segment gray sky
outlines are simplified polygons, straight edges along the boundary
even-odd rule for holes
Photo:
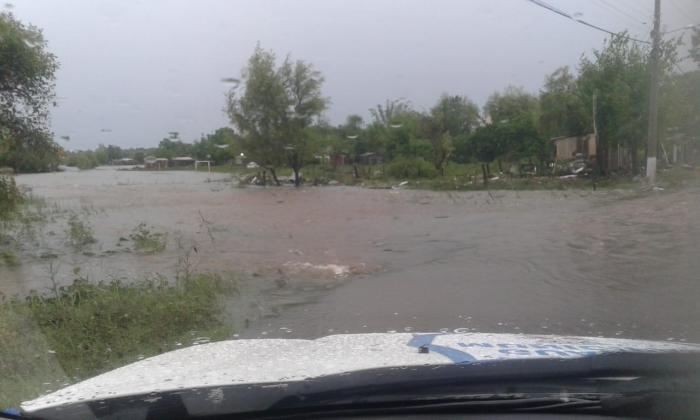
[[[274,0],[116,0],[102,1],[12,0],[14,13],[22,20],[43,28],[50,50],[56,54],[62,66],[56,75],[59,106],[52,111],[52,123],[56,136],[70,135],[71,141],[61,143],[69,149],[93,148],[101,143],[125,147],[154,146],[170,131],[179,131],[186,142],[229,123],[223,111],[225,86],[220,79],[238,76],[258,41],[265,48],[311,62],[325,75],[324,93],[333,100],[326,114],[331,123],[341,123],[350,112],[368,116],[368,109],[388,99],[407,98],[417,109],[429,108],[443,92],[466,95],[481,105],[491,93],[512,83],[537,93],[546,74],[563,65],[576,66],[582,53],[601,46],[606,35],[547,11],[524,0],[352,0]],[[628,29],[633,35],[647,40],[654,0],[550,0],[546,1],[569,14],[580,13],[582,19],[615,31]],[[672,29],[700,21],[700,3],[696,0],[663,0],[663,27]]]

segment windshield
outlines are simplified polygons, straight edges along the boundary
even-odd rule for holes
[[[406,1],[92,1],[10,0],[0,10],[0,409],[9,408],[106,372],[175,350],[194,347],[192,363],[213,358],[210,343],[230,341],[290,364],[297,344],[270,339],[312,339],[337,334],[474,333],[573,336],[686,343],[700,342],[700,247],[700,3],[692,0]],[[545,349],[535,346],[509,349],[511,355],[585,355],[591,348]],[[410,338],[408,347],[459,362],[440,342]],[[322,372],[309,357],[302,359],[299,375]],[[355,362],[343,366],[374,367],[358,349]],[[237,365],[231,376],[255,367]],[[128,374],[147,378],[146,368]]]

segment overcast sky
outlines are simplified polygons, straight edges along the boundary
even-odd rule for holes
[[[418,110],[430,107],[443,92],[466,95],[481,105],[492,92],[513,84],[537,93],[546,74],[563,65],[576,66],[582,53],[601,47],[606,34],[573,22],[524,0],[365,0],[286,0],[197,0],[103,1],[11,0],[16,17],[42,28],[52,50],[62,65],[56,75],[59,106],[52,111],[52,125],[56,136],[70,136],[70,142],[60,142],[69,149],[93,148],[101,143],[127,147],[156,145],[170,131],[178,131],[187,142],[229,123],[223,111],[225,86],[220,79],[238,76],[258,41],[265,48],[313,63],[325,76],[324,92],[333,101],[325,116],[332,123],[341,123],[350,112],[369,117],[368,109],[388,99],[407,98]],[[633,36],[648,40],[654,0],[547,0],[549,4],[592,23],[616,31],[628,29]],[[662,19],[665,30],[700,22],[700,2],[696,0],[663,0]]]

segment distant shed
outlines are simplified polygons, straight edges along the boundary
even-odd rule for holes
[[[194,165],[195,163],[195,159],[191,157],[187,156],[182,156],[184,157],[175,157],[171,159],[171,162],[173,166],[185,166]]]
[[[168,159],[164,158],[157,158],[149,156],[144,159],[144,165],[146,169],[167,169],[168,167]]]
[[[593,133],[585,135],[553,138],[552,141],[555,147],[555,154],[556,160],[560,161],[574,159],[577,154],[582,154],[584,158],[591,159],[595,158],[597,153],[597,144],[596,137]]]

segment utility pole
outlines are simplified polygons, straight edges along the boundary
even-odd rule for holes
[[[597,90],[593,93],[592,104],[592,117],[594,136],[596,156],[595,171],[597,175],[601,175],[601,169],[602,171],[600,158],[601,156],[600,147],[600,143],[598,137],[599,136],[597,128]]]
[[[598,137],[599,135],[597,127],[597,90],[593,93],[592,104],[592,116],[594,136],[595,148],[595,167],[594,167],[592,180],[593,182],[593,190],[596,190],[596,178],[602,175],[601,152],[600,143]]]
[[[660,21],[661,9],[660,0],[655,0],[654,23],[652,34],[652,48],[650,60],[650,78],[648,128],[648,134],[646,156],[646,176],[649,184],[654,185],[656,176],[658,133],[658,90],[660,43]]]

